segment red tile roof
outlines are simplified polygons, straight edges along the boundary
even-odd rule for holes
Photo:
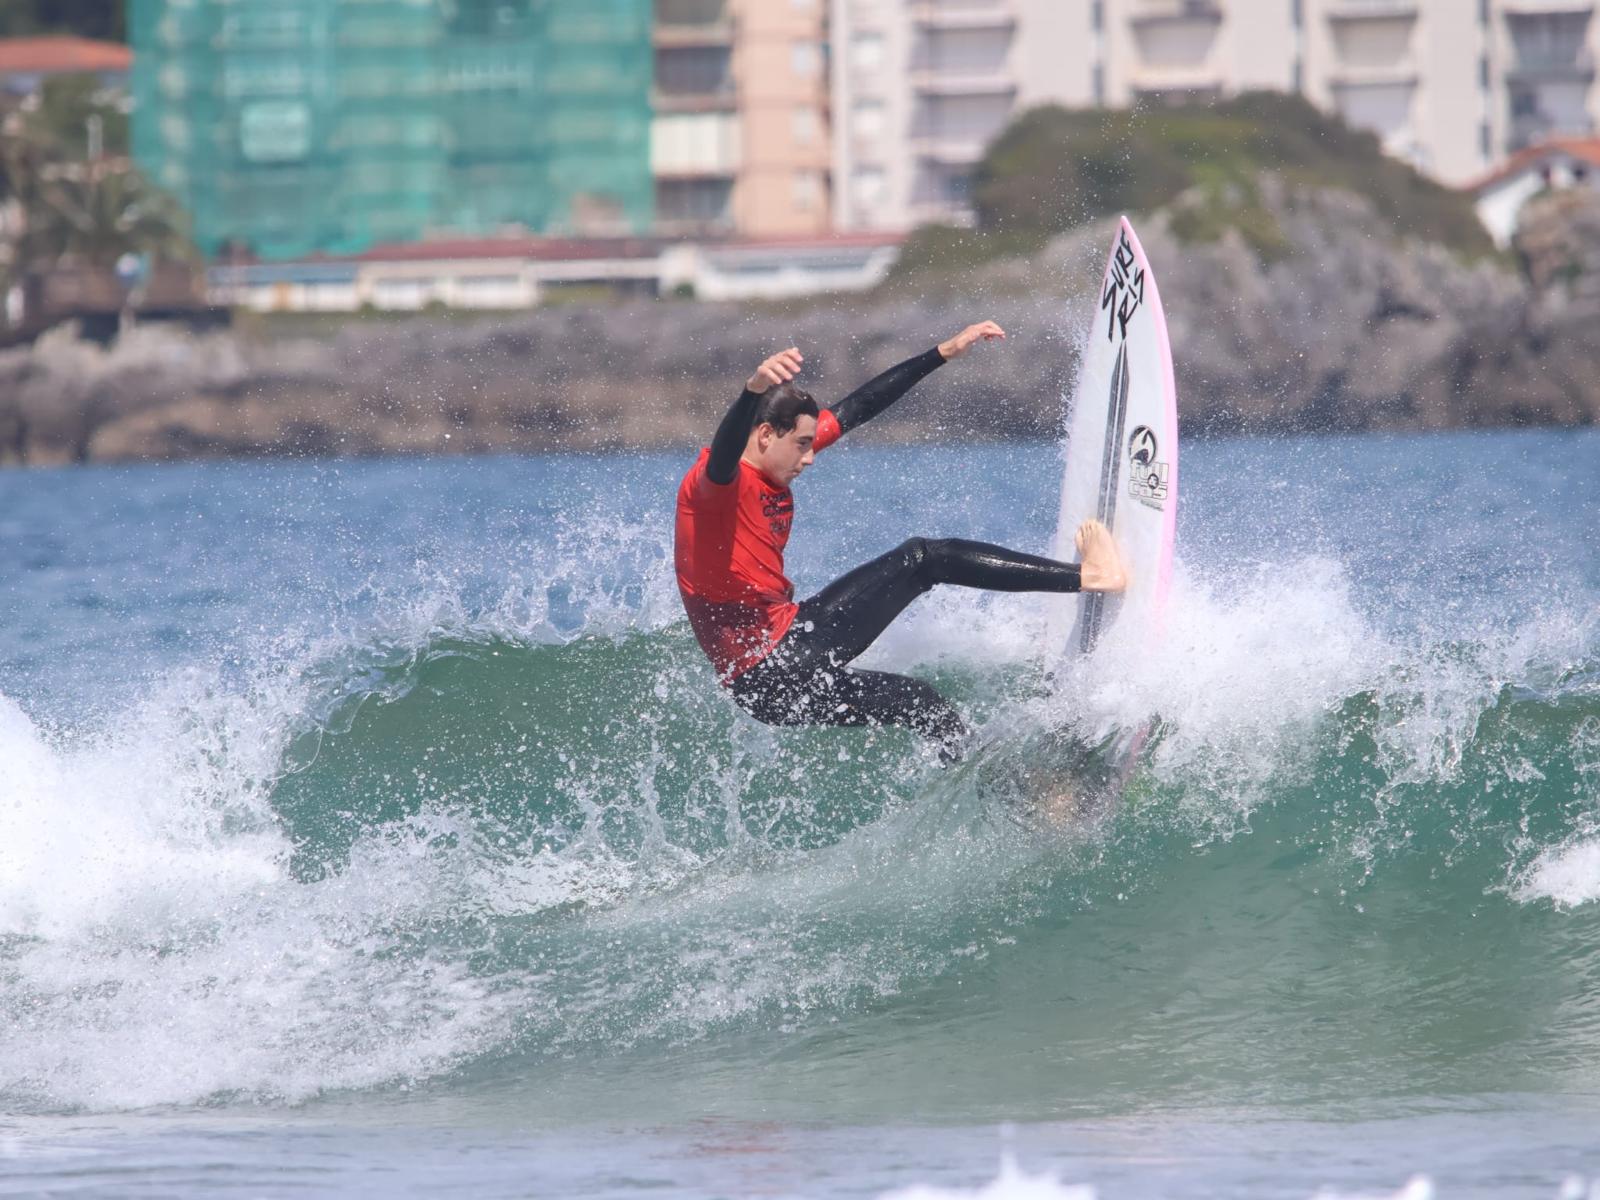
[[[521,237],[459,238],[446,237],[407,243],[381,244],[349,257],[359,261],[426,261],[498,258],[561,261],[620,258],[631,259],[655,257],[669,240],[656,238],[597,238]],[[748,239],[688,240],[707,249],[800,250],[893,245],[903,241],[903,235],[879,233],[848,233],[844,234]]]
[[[425,261],[506,258],[553,260],[650,257],[659,252],[660,242],[643,239],[575,239],[519,237],[461,238],[444,237],[408,243],[381,244],[349,257],[362,261]]]
[[[35,73],[104,73],[129,71],[133,55],[126,45],[71,36],[0,39],[0,74]]]
[[[1465,190],[1476,193],[1521,173],[1554,154],[1562,154],[1600,167],[1600,138],[1554,138],[1516,152],[1501,165],[1480,179],[1468,185]]]

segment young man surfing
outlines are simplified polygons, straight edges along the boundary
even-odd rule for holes
[[[796,347],[781,351],[762,362],[679,487],[676,514],[675,563],[680,591],[695,637],[741,708],[770,725],[899,725],[936,740],[945,761],[959,759],[967,728],[955,710],[930,684],[906,676],[849,667],[909,604],[937,584],[1016,592],[1121,591],[1125,573],[1109,531],[1097,521],[1085,521],[1075,536],[1082,563],[1068,564],[970,540],[915,538],[846,574],[798,605],[783,565],[795,507],[790,486],[823,448],[883,411],[944,362],[964,356],[975,343],[1005,338],[999,325],[986,320],[887,370],[826,411],[793,382],[804,360]]]

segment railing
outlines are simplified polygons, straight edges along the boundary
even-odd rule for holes
[[[725,16],[719,20],[701,23],[687,23],[657,24],[652,30],[652,41],[655,46],[664,48],[733,45],[736,31],[734,20]]]
[[[1332,0],[1328,9],[1329,20],[1342,21],[1381,18],[1415,18],[1418,13],[1418,0]]]
[[[981,136],[965,133],[950,133],[932,131],[912,135],[911,146],[918,157],[944,163],[964,165],[976,163],[982,158],[988,139]]]
[[[1012,0],[917,0],[911,5],[910,13],[913,23],[922,27],[938,29],[984,28],[1014,26],[1019,18]]]
[[[1009,71],[999,67],[933,67],[925,66],[911,70],[912,90],[924,94],[955,95],[986,95],[1015,93],[1018,89],[1017,81]]]
[[[1546,114],[1540,113],[1513,118],[1510,136],[1511,150],[1520,149],[1556,137],[1587,137],[1595,134],[1595,122],[1585,117],[1576,117],[1571,120],[1558,120]]]
[[[1224,15],[1224,7],[1220,0],[1143,0],[1130,14],[1130,20],[1135,24],[1180,20],[1220,21]]]
[[[1583,78],[1592,77],[1596,71],[1595,57],[1587,48],[1577,46],[1558,50],[1529,53],[1519,52],[1507,68],[1507,76],[1514,78]]]
[[[1501,0],[1502,11],[1509,16],[1579,14],[1592,13],[1596,7],[1595,0]]]
[[[731,82],[705,91],[652,89],[652,108],[659,112],[699,112],[728,110],[737,107],[738,90]]]
[[[1330,70],[1330,82],[1337,87],[1346,87],[1368,85],[1396,85],[1416,82],[1420,74],[1416,62],[1407,54],[1401,58],[1385,62],[1340,62]]]

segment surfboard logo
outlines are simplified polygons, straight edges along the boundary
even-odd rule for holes
[[[1161,509],[1168,496],[1169,465],[1158,460],[1158,442],[1153,430],[1145,425],[1138,425],[1130,434],[1127,446],[1129,463],[1130,495],[1150,507]]]
[[[1126,230],[1119,230],[1118,241],[1105,279],[1100,308],[1108,312],[1107,327],[1107,341],[1127,338],[1129,324],[1144,300],[1146,271],[1138,265],[1138,258],[1128,239]]]

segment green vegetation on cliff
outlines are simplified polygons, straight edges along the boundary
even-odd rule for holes
[[[1212,242],[1230,228],[1239,230],[1265,262],[1291,252],[1262,194],[1263,178],[1273,175],[1291,190],[1343,189],[1366,197],[1400,237],[1414,236],[1441,243],[1469,258],[1490,254],[1493,248],[1467,197],[1426,178],[1406,164],[1384,154],[1376,137],[1321,112],[1300,97],[1252,92],[1214,105],[1075,111],[1045,106],[1022,114],[990,146],[975,173],[973,193],[977,229],[925,226],[908,240],[897,274],[967,267],[979,262],[1034,251],[1052,236],[1102,217],[1171,207],[1174,233],[1187,242]]]

